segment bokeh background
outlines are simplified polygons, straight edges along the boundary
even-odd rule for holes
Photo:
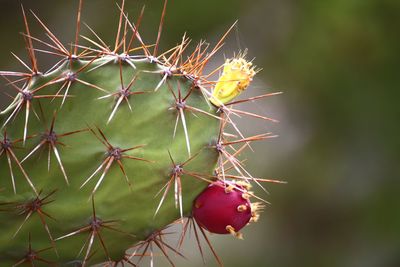
[[[246,166],[256,176],[276,178],[288,181],[288,185],[268,185],[269,195],[259,191],[272,205],[268,206],[258,224],[254,224],[244,230],[245,241],[238,241],[229,236],[211,236],[212,242],[227,266],[238,267],[268,266],[275,267],[396,267],[400,266],[400,110],[399,106],[400,74],[400,1],[394,0],[217,0],[170,0],[161,47],[167,50],[178,42],[185,31],[196,41],[205,38],[214,44],[236,19],[240,21],[227,40],[225,50],[211,64],[222,64],[224,56],[232,56],[234,52],[248,48],[248,57],[263,70],[258,74],[252,87],[246,94],[251,95],[275,91],[284,91],[282,95],[247,105],[246,109],[281,120],[279,124],[263,123],[259,121],[241,122],[247,134],[269,131],[279,134],[279,138],[256,145],[255,153],[245,155],[250,159]],[[12,51],[21,57],[25,56],[23,40],[19,32],[23,30],[20,2],[28,9],[33,9],[67,43],[73,40],[75,13],[78,1],[22,0],[0,0],[0,70],[21,69],[8,51]],[[83,19],[111,43],[115,33],[118,11],[114,0],[85,0]],[[127,0],[127,12],[136,17],[144,3],[146,9],[141,33],[148,42],[155,39],[163,1],[141,1]],[[189,260],[177,259],[177,266],[203,266],[197,249],[184,248]],[[36,36],[43,36],[41,30],[31,17],[32,29]],[[211,254],[207,251],[206,266],[216,266]],[[10,99],[1,93],[0,108],[4,106]],[[51,62],[43,58],[41,66],[50,66]],[[164,261],[157,259],[157,266],[167,266]]]

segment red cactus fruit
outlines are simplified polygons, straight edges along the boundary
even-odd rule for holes
[[[193,211],[193,216],[198,224],[212,233],[223,234],[232,234],[240,239],[242,236],[238,231],[248,224],[254,216],[254,211],[252,211],[252,205],[249,199],[249,194],[247,193],[248,185],[243,183],[238,183],[226,181],[217,181],[210,185],[198,196],[194,202]]]

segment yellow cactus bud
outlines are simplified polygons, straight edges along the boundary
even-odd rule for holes
[[[239,55],[239,56],[231,59],[227,59],[224,65],[223,72],[215,86],[214,90],[210,98],[210,102],[219,107],[220,106],[227,103],[239,95],[243,91],[248,87],[253,78],[256,73],[254,69],[253,64],[245,59],[243,55]]]

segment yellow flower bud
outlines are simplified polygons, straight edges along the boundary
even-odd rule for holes
[[[251,62],[246,61],[243,56],[239,56],[239,57],[231,59],[227,59],[224,65],[223,72],[215,86],[211,97],[210,98],[210,102],[217,106],[220,106],[227,103],[233,99],[237,96],[248,87],[253,78],[256,73],[253,66]]]

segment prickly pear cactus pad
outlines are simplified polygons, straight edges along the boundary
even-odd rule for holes
[[[159,49],[167,3],[165,0],[155,44],[146,44],[139,32],[143,9],[136,20],[130,20],[124,10],[124,1],[118,6],[120,13],[116,29],[116,42],[112,45],[106,44],[92,28],[88,27],[89,35],[80,35],[83,0],[79,0],[75,38],[71,46],[61,43],[54,32],[32,10],[29,15],[22,6],[22,17],[25,27],[23,35],[28,56],[27,62],[16,56],[17,61],[24,65],[26,72],[0,71],[6,85],[16,91],[9,106],[0,112],[0,266],[59,266],[65,264],[115,266],[119,263],[134,266],[140,265],[142,258],[150,257],[153,262],[153,250],[158,249],[173,266],[170,253],[182,256],[180,248],[188,231],[194,231],[198,246],[206,243],[220,265],[221,261],[207,238],[207,231],[241,237],[239,230],[248,223],[257,220],[264,200],[250,191],[251,183],[263,187],[262,183],[279,181],[252,177],[245,169],[240,154],[254,142],[275,137],[268,132],[253,136],[244,136],[232,117],[246,117],[274,122],[271,118],[233,108],[235,104],[248,102],[278,94],[271,93],[240,100],[239,94],[247,89],[257,71],[242,53],[226,61],[216,70],[204,73],[207,63],[221,48],[228,31],[214,47],[202,41],[189,52],[189,40],[185,35],[178,45],[164,52]],[[181,224],[183,230],[178,244],[168,244],[163,237],[165,230],[172,224]],[[36,53],[59,59],[54,66],[47,70],[41,69]],[[38,39],[30,30],[28,20],[34,20],[42,27],[48,39]],[[213,202],[219,202],[217,210],[213,210]],[[250,203],[250,197],[258,201]]]

